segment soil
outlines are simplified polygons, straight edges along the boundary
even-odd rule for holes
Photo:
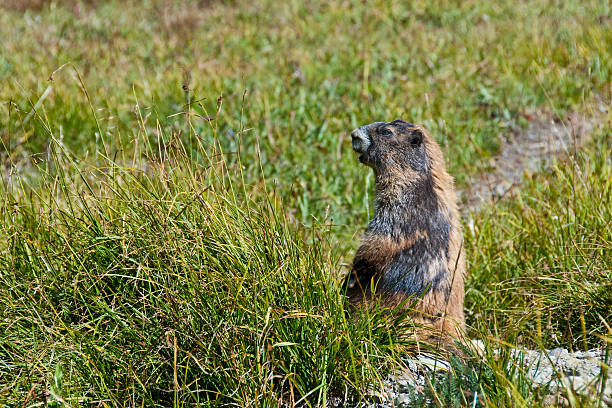
[[[575,152],[589,140],[593,130],[601,123],[608,109],[606,105],[602,103],[589,116],[582,114],[573,113],[562,119],[550,114],[526,115],[530,120],[529,126],[524,130],[517,127],[503,138],[501,142],[500,152],[490,160],[490,171],[476,175],[470,184],[470,188],[459,192],[463,211],[474,211],[487,202],[496,202],[508,196],[519,186],[525,174],[532,174],[542,169],[558,158],[570,155]]]

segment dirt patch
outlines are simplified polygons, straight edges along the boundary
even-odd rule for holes
[[[460,191],[463,210],[475,210],[487,202],[495,202],[511,194],[521,184],[524,174],[531,174],[545,167],[556,158],[565,156],[574,152],[588,141],[592,132],[602,121],[609,108],[607,104],[599,104],[589,116],[582,114],[573,113],[564,118],[548,114],[537,115],[529,115],[531,122],[526,130],[516,129],[502,139],[500,152],[491,159],[489,172],[485,172],[477,175],[472,182],[470,188]]]
[[[53,3],[64,6],[71,6],[75,8],[79,6],[74,2],[63,0],[2,0],[0,3],[0,9],[13,10],[23,12],[29,10],[38,12],[47,6],[49,6]],[[96,6],[99,0],[85,0],[80,2],[81,3],[88,6]]]
[[[38,11],[43,8],[47,4],[51,2],[47,0],[6,0],[0,5],[0,9],[13,10],[20,11],[33,10]]]

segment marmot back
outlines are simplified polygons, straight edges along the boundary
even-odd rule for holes
[[[347,280],[347,294],[351,302],[356,305],[372,300],[372,284],[376,288],[375,296],[380,296],[383,304],[394,308],[409,297],[420,298],[413,314],[414,319],[428,326],[457,337],[464,327],[464,315],[463,311],[465,264],[461,232],[452,177],[446,172],[439,146],[423,127],[397,120],[392,122],[376,122],[356,129],[351,133],[354,152],[360,154],[359,160],[374,170],[376,191],[374,216],[367,229],[361,246],[355,255],[352,271]]]

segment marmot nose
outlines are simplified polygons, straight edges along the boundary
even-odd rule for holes
[[[371,143],[367,134],[362,128],[358,128],[353,130],[351,134],[353,150],[358,153],[365,153],[369,147]]]

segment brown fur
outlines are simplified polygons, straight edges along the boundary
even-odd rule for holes
[[[452,177],[446,172],[440,148],[436,142],[423,127],[402,122],[393,128],[393,136],[386,139],[373,134],[372,144],[378,143],[377,148],[383,153],[367,153],[376,155],[367,164],[373,167],[376,179],[376,199],[378,208],[387,208],[388,216],[384,213],[378,214],[382,221],[392,223],[399,220],[410,228],[412,217],[415,221],[427,224],[428,220],[419,219],[418,215],[404,214],[402,204],[406,197],[418,203],[419,197],[410,196],[412,189],[418,193],[414,186],[429,176],[437,202],[436,221],[449,229],[443,250],[430,250],[423,265],[413,273],[423,273],[423,281],[439,282],[423,294],[414,307],[412,314],[414,320],[430,328],[459,338],[464,328],[464,316],[463,309],[464,293],[465,261],[460,223]],[[355,287],[349,289],[347,293],[352,303],[358,305],[372,301],[371,284],[385,276],[393,262],[403,253],[411,254],[410,249],[416,244],[427,246],[435,237],[429,235],[438,232],[440,228],[417,228],[408,235],[397,236],[376,231],[376,226],[371,223],[355,256],[353,275],[356,279]],[[427,172],[416,170],[402,162],[402,158],[413,151],[406,147],[406,139],[415,132],[421,132],[423,149],[414,151],[425,152],[429,164]],[[415,294],[400,290],[376,288],[376,294],[385,306],[392,308],[403,303],[409,305],[413,303],[407,299]],[[368,273],[364,275],[358,268],[364,262]],[[444,270],[443,276],[432,275]],[[376,131],[370,129],[368,135]]]

